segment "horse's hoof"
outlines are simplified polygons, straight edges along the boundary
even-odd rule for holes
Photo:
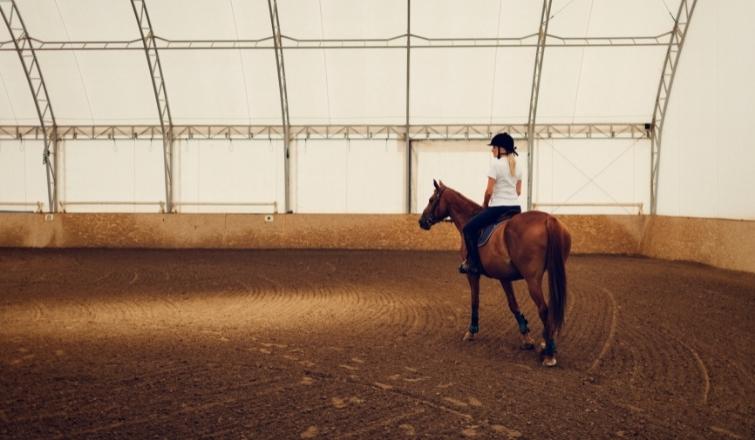
[[[521,350],[531,350],[535,348],[535,344],[533,339],[532,338],[529,334],[525,334],[523,335],[522,336],[522,341],[520,347]]]
[[[473,341],[475,338],[475,334],[468,331],[464,334],[463,341]]]
[[[555,357],[550,356],[546,356],[541,364],[546,367],[554,367],[557,365],[557,361]]]

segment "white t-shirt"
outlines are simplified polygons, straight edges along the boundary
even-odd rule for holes
[[[495,179],[495,183],[492,196],[489,202],[489,206],[511,206],[520,205],[516,189],[516,184],[522,177],[521,163],[517,161],[515,169],[515,176],[511,176],[507,157],[503,156],[499,159],[493,158],[490,165],[488,173],[488,177]]]

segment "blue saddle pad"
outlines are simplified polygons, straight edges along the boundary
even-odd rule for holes
[[[487,226],[482,230],[478,240],[478,247],[482,247],[487,243],[496,227],[509,219],[505,219],[505,220],[491,224]]]

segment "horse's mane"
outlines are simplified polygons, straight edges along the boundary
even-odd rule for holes
[[[446,186],[446,190],[451,192],[451,193],[456,195],[463,204],[468,205],[469,209],[472,214],[476,214],[478,212],[482,210],[482,206],[473,201],[458,191],[452,188]]]

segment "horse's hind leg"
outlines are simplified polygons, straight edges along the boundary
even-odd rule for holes
[[[544,345],[542,354],[543,358],[543,365],[550,367],[555,366],[557,362],[555,355],[556,349],[554,335],[548,319],[548,308],[543,296],[542,287],[542,274],[539,276],[526,279],[530,295],[538,308],[539,316],[543,324],[543,331]]]
[[[530,350],[534,348],[534,341],[529,333],[528,322],[520,310],[514,292],[512,284],[510,281],[500,280],[501,284],[506,295],[509,307],[517,322],[521,336],[521,343],[520,348],[526,350]]]

